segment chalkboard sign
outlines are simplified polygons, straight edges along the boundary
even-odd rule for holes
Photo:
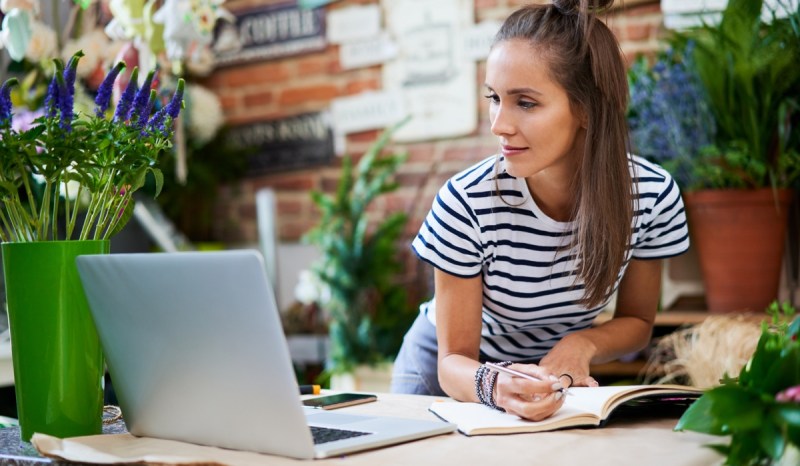
[[[295,2],[291,2],[233,12],[236,18],[235,23],[220,20],[216,29],[214,45],[217,65],[228,65],[257,60],[265,60],[321,50],[326,46],[324,9],[301,9]]]
[[[281,119],[260,121],[232,127],[229,134],[231,145],[240,148],[253,148],[254,152],[249,159],[248,176],[255,176],[328,164],[334,157],[333,135],[330,127],[322,113],[307,113]]]

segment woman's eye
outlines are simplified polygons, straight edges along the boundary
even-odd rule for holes
[[[522,100],[518,102],[518,106],[524,109],[531,109],[537,106],[537,103],[534,102]]]
[[[492,93],[484,96],[485,98],[489,100],[493,103],[497,103],[499,102],[499,98],[497,94]]]

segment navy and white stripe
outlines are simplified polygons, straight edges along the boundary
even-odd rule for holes
[[[466,278],[481,275],[483,279],[482,355],[494,360],[539,360],[566,334],[589,327],[604,305],[588,309],[578,303],[584,293],[583,281],[576,282],[576,250],[565,246],[571,243],[575,224],[571,222],[559,222],[550,218],[539,209],[529,192],[525,179],[509,176],[501,165],[495,168],[496,157],[492,156],[451,178],[440,190],[426,219],[412,245],[413,250],[424,261],[450,274]],[[664,169],[639,157],[631,156],[632,175],[639,188],[628,259],[654,259],[670,257],[686,251],[690,245],[683,203],[677,185]],[[435,324],[435,299],[421,306],[421,311]],[[628,261],[618,275],[622,278]]]

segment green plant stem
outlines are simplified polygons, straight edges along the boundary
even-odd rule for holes
[[[60,195],[60,187],[62,183],[62,177],[59,175],[56,179],[56,181],[53,186],[54,191],[53,202],[53,206],[51,210],[51,230],[50,234],[54,240],[58,239],[58,211],[60,203],[61,196]],[[68,237],[65,239],[69,239]]]
[[[49,218],[49,210],[51,190],[51,183],[48,179],[45,184],[44,192],[41,206],[40,207],[39,213],[37,221],[36,236],[43,241],[45,238],[44,234]]]
[[[113,201],[106,200],[110,198],[109,193],[113,192],[114,188],[114,172],[117,170],[111,169],[111,173],[107,173],[107,180],[104,184],[103,193],[99,198],[100,200],[98,204],[99,213],[94,230],[94,234],[93,239],[100,239],[100,234],[104,229],[105,224],[108,220],[109,208]]]
[[[115,204],[114,208],[109,210],[111,212],[116,212],[108,226],[105,230],[101,238],[102,239],[108,239],[115,230],[119,222],[122,217],[122,212],[126,207],[128,202],[132,202],[132,196],[126,192],[126,195],[122,196],[120,201]]]
[[[11,226],[4,212],[5,209],[0,209],[0,223],[2,223],[3,228],[0,228],[0,241],[5,242],[9,242],[10,236],[6,234],[6,231],[11,231]]]
[[[64,199],[65,221],[65,239],[69,240],[72,236],[72,232],[70,226],[71,211],[72,205],[71,207],[70,199],[69,184],[64,182]]]
[[[81,231],[80,238],[82,241],[87,239],[92,226],[95,222],[100,210],[100,207],[98,199],[104,198],[107,194],[107,189],[108,183],[103,183],[104,186],[103,191],[99,196],[93,196],[90,202],[84,224]],[[104,181],[107,175],[107,170],[105,167],[101,169],[99,179]]]
[[[74,231],[77,219],[77,215],[79,210],[78,205],[79,207],[80,200],[85,187],[80,183],[77,194],[75,198],[75,202],[74,206],[71,211],[68,208],[67,221],[67,237],[71,237]]]

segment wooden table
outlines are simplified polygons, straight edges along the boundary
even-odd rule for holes
[[[722,457],[703,445],[719,442],[724,439],[693,433],[671,431],[677,419],[652,419],[617,420],[600,429],[577,429],[543,433],[469,437],[456,433],[430,438],[333,459],[312,461],[315,466],[331,464],[342,465],[476,465],[487,466],[509,464],[574,465],[667,465],[674,466],[687,465],[708,466],[722,463]],[[342,409],[352,413],[390,415],[410,418],[437,419],[427,409],[430,404],[440,398],[408,395],[380,394],[378,402]],[[46,464],[51,460],[26,456],[36,454],[29,444],[20,445],[18,437],[15,442],[6,438],[0,446],[0,464],[27,465]],[[298,465],[297,460],[259,454],[255,463],[242,462],[241,464]],[[122,438],[136,439],[127,433]]]

